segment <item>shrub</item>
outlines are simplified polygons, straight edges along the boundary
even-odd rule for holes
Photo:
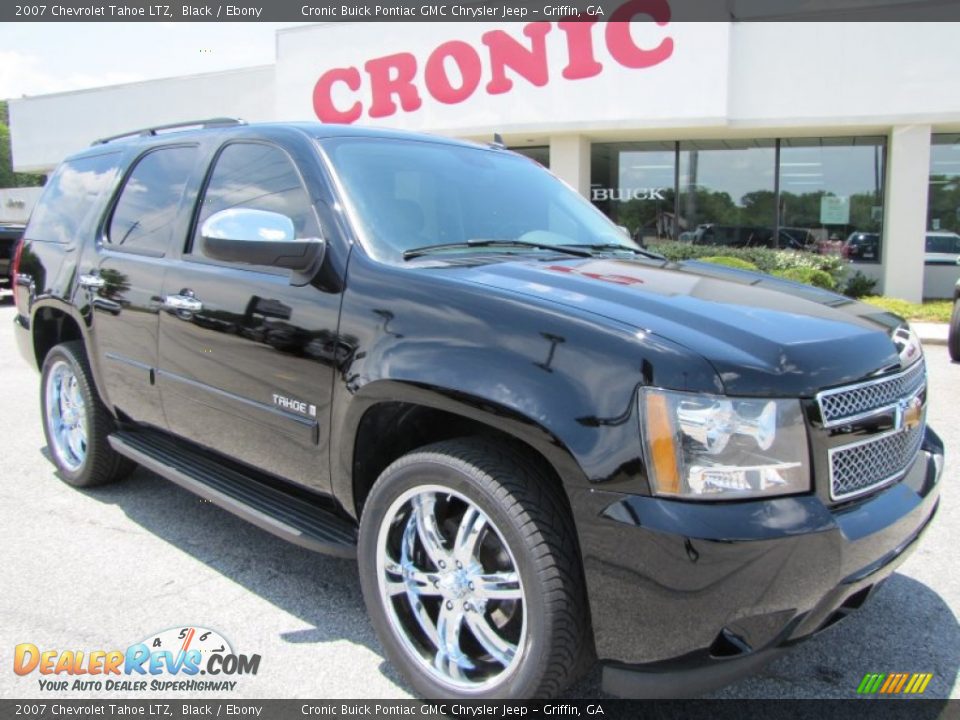
[[[877,284],[877,280],[866,276],[861,271],[857,271],[848,279],[844,290],[844,294],[853,298],[861,298],[874,295]]]
[[[749,248],[720,247],[677,242],[668,242],[650,246],[651,250],[661,253],[669,260],[676,261],[716,257],[719,250],[723,257],[736,258],[753,264],[762,272],[771,274],[796,268],[803,268],[825,272],[831,279],[830,289],[841,286],[845,275],[845,264],[842,258],[836,255],[822,255],[805,252],[786,250],[775,250],[761,247]],[[822,275],[817,277],[823,282]]]
[[[826,271],[808,267],[793,267],[776,271],[772,274],[778,277],[793,281],[810,285],[828,290],[834,290],[836,287],[836,281]]]
[[[756,272],[760,270],[757,265],[749,261],[734,257],[726,256],[712,256],[699,258],[699,261],[715,264],[737,269]]]
[[[912,321],[947,323],[950,319],[953,303],[949,300],[941,300],[927,301],[921,304],[913,303],[896,298],[881,296],[870,296],[862,298],[862,301]]]

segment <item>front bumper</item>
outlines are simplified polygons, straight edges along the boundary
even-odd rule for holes
[[[932,519],[937,509],[944,445],[928,428],[922,450],[902,481],[861,500],[832,508],[815,495],[746,502],[694,503],[592,490],[575,503],[598,657],[605,662],[604,689],[628,697],[669,697],[706,692],[754,669],[785,647],[829,626],[863,604],[876,587],[902,563]]]

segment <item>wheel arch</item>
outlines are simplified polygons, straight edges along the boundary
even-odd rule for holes
[[[92,340],[89,336],[90,330],[89,324],[73,305],[52,297],[40,299],[34,302],[31,308],[30,331],[33,350],[37,368],[42,371],[44,360],[52,348],[61,343],[76,340],[82,342],[93,377],[96,391],[107,408],[111,407],[103,390],[103,384],[95,354],[91,353]]]
[[[82,322],[75,316],[71,306],[57,302],[41,302],[35,304],[32,312],[31,325],[32,344],[38,368],[42,366],[47,355],[52,348],[60,343],[75,340],[81,340],[87,346],[85,334],[82,329]]]
[[[571,452],[560,439],[534,420],[486,399],[429,385],[382,380],[366,386],[359,396],[355,396],[341,429],[340,441],[333,446],[340,449],[333,456],[333,489],[347,511],[359,519],[368,492],[379,475],[391,462],[410,451],[437,441],[470,435],[480,435],[497,439],[543,463],[548,475],[568,494],[565,487],[568,482],[586,483],[586,478]]]

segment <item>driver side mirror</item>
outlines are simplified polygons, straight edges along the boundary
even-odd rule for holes
[[[203,251],[206,256],[220,261],[283,268],[302,273],[318,266],[324,254],[325,243],[322,238],[297,239],[293,221],[283,214],[267,211],[245,208],[233,208],[214,213],[202,224],[200,233],[203,244]]]

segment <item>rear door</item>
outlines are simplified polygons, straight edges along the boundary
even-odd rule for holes
[[[85,252],[80,261],[78,282],[81,292],[87,292],[92,314],[93,343],[106,395],[111,405],[133,420],[163,428],[166,424],[156,383],[158,318],[163,277],[184,194],[198,157],[197,147],[191,144],[152,147],[137,157],[130,167],[105,217],[95,252]]]
[[[299,239],[324,236],[314,206],[318,201],[316,182],[308,184],[286,148],[272,142],[233,139],[219,149],[211,165],[182,257],[169,265],[162,292],[166,305],[160,319],[160,382],[163,404],[171,431],[209,448],[287,479],[325,491],[329,490],[328,429],[340,295],[339,283],[318,280],[341,271],[331,271],[331,248],[314,281],[306,284],[281,268],[232,264],[205,256],[199,227],[214,213],[234,207],[279,212],[293,220]]]

